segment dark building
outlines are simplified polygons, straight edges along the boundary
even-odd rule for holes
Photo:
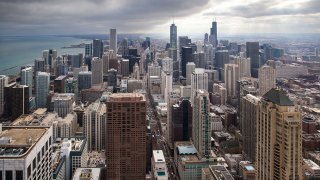
[[[186,77],[186,65],[188,62],[192,62],[192,58],[193,60],[192,56],[193,56],[192,52],[192,48],[190,47],[184,46],[183,48],[182,46],[181,59],[181,67],[182,75],[185,79]]]
[[[192,135],[192,109],[190,101],[187,99],[183,99],[176,104],[175,104],[171,107],[172,109],[172,142],[179,141],[189,141]]]
[[[112,94],[107,97],[106,105],[107,117],[107,137],[105,138],[106,144],[106,163],[107,167],[106,172],[106,178],[112,180],[124,179],[131,180],[138,180],[146,178],[146,132],[146,101],[144,95],[135,93],[115,93],[117,94]]]
[[[96,39],[94,40],[93,41],[92,47],[93,51],[93,57],[97,57],[102,58],[103,52],[103,44],[102,40],[98,39]]]
[[[13,83],[8,85],[8,86],[4,88],[4,102],[5,100],[4,109],[4,117],[12,119],[12,120],[17,118],[21,115],[30,113],[29,112],[29,87],[24,85],[19,85],[15,83]]]
[[[179,36],[179,47],[180,53],[182,51],[182,47],[187,46],[188,46],[189,43],[191,43],[191,39],[188,38],[188,36]]]
[[[62,76],[64,75],[57,77],[54,81],[54,92],[57,93],[64,93],[65,91],[65,82],[67,78],[67,76]]]
[[[218,50],[215,54],[215,63],[214,65],[216,70],[218,70],[219,76],[219,80],[222,81],[224,80],[224,65],[229,63],[230,59],[229,55],[229,51],[227,50]]]
[[[71,55],[71,64],[73,68],[80,68],[82,66],[83,62],[83,55],[84,54],[80,53],[76,55]]]
[[[211,44],[215,47],[218,45],[217,34],[217,22],[215,21],[212,22],[212,27],[210,29],[210,33],[209,40]]]
[[[136,62],[137,63],[139,64],[140,58],[140,56],[138,54],[138,50],[135,48],[129,48],[128,53],[128,55],[127,56],[123,56],[124,59],[128,59],[129,61],[129,72],[132,73],[133,73],[133,68]]]
[[[107,81],[109,87],[110,86],[116,87],[117,85],[117,70],[112,68],[113,69],[109,69],[107,77]]]
[[[40,71],[44,72],[45,70],[45,60],[43,59],[35,59],[34,64],[34,72],[36,75],[36,72]]]
[[[262,64],[261,64],[260,60],[259,51],[259,42],[246,42],[246,53],[247,57],[249,57],[251,61],[251,76],[255,78],[258,78],[258,70]]]

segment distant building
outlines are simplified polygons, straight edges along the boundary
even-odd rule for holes
[[[110,29],[110,35],[109,33],[110,37],[109,35],[110,39],[110,49],[114,51],[116,55],[118,50],[117,45],[117,33],[116,29]]]
[[[11,119],[14,119],[18,117],[23,114],[28,114],[30,109],[29,108],[29,90],[28,86],[22,85],[17,85],[16,83],[12,83],[5,87],[4,92],[5,105],[4,110],[4,116],[7,117],[11,117]]]
[[[5,98],[4,96],[5,92],[4,94],[4,89],[8,84],[8,77],[4,75],[0,75],[0,117],[1,117],[4,111],[4,106],[5,100],[4,102]]]
[[[29,87],[29,95],[30,99],[32,96],[33,80],[33,71],[32,67],[27,67],[21,70],[21,80],[20,84],[23,85],[25,85]]]
[[[101,168],[77,168],[73,176],[72,180],[101,180],[102,176]]]
[[[65,89],[66,89],[65,87],[67,76],[62,75],[58,77],[54,80],[54,92],[59,93],[65,93]]]
[[[43,108],[47,107],[47,97],[49,93],[50,78],[50,74],[48,73],[42,72],[38,72],[36,76],[36,104],[37,108]]]
[[[78,88],[80,93],[82,91],[80,90],[87,89],[91,88],[92,84],[92,72],[88,71],[81,71],[80,73],[79,71],[78,80]]]
[[[54,95],[51,100],[52,105],[53,103],[53,108],[54,112],[58,113],[58,116],[63,118],[68,114],[74,111],[73,110],[73,109],[75,101],[75,95],[72,93],[65,93],[61,94],[54,94]]]
[[[267,92],[273,88],[275,88],[276,84],[276,72],[274,68],[270,66],[265,65],[260,68],[259,69],[259,95],[262,96]]]
[[[85,57],[92,57],[92,43],[88,43],[86,44],[85,45]]]
[[[251,64],[251,73],[252,77],[257,78],[258,78],[258,70],[262,65],[260,61],[259,50],[259,42],[246,42],[246,57],[249,58],[250,58]]]
[[[205,69],[201,68],[195,68],[191,75],[191,103],[193,106],[194,102],[193,102],[194,100],[196,91],[200,89],[208,91],[208,75],[205,71]]]
[[[153,179],[160,180],[168,180],[169,178],[166,162],[164,155],[162,150],[153,150],[153,154],[151,162],[152,169],[151,167],[152,173],[152,175]]]
[[[95,85],[103,83],[103,63],[101,59],[96,57],[93,57],[92,62],[92,70],[91,68],[92,74],[92,85]]]
[[[188,62],[193,62],[192,53],[193,55],[192,48],[190,47],[184,46],[180,49],[182,50],[181,53],[181,70],[182,74],[181,75],[186,78],[186,66]]]
[[[122,59],[121,62],[121,75],[124,77],[128,77],[129,75],[129,60],[127,59]]]
[[[94,57],[102,58],[103,52],[103,44],[102,40],[98,39],[94,39],[93,42],[92,46],[93,56]]]
[[[192,136],[192,109],[190,101],[187,99],[182,99],[176,104],[168,108],[172,108],[172,128],[172,142],[179,141],[189,141]]]
[[[225,64],[224,73],[224,78],[227,91],[227,96],[228,100],[230,100],[234,98],[236,98],[236,83],[239,79],[239,66],[235,64]]]
[[[194,71],[196,67],[195,63],[193,62],[188,62],[186,66],[186,85],[191,85],[191,75]]]

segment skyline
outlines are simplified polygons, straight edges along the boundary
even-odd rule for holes
[[[277,0],[233,0],[226,2],[216,0],[184,1],[178,0],[173,2],[168,0],[160,1],[153,1],[141,0],[132,2],[125,0],[118,1],[110,0],[99,0],[91,1],[83,0],[66,2],[59,0],[53,4],[49,1],[28,0],[26,1],[16,0],[12,1],[4,0],[0,2],[0,22],[1,26],[0,35],[46,35],[50,34],[54,35],[75,34],[98,34],[105,33],[111,28],[117,28],[120,33],[152,33],[162,35],[167,35],[168,29],[174,18],[174,23],[178,26],[178,35],[199,35],[207,32],[210,27],[210,22],[215,18],[218,23],[218,33],[223,34],[256,33],[254,34],[275,33],[320,33],[320,24],[317,20],[320,16],[320,2],[316,0],[287,0],[283,1]]]

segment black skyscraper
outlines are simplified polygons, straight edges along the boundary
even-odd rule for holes
[[[247,57],[249,57],[251,61],[251,76],[255,78],[258,78],[258,69],[260,68],[261,64],[259,54],[259,42],[246,42],[246,53]]]
[[[192,62],[192,48],[190,47],[182,47],[181,58],[181,66],[182,76],[185,77],[186,77],[186,65],[188,62]]]

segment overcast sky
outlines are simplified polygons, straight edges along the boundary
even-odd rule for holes
[[[178,35],[193,35],[202,34],[209,31],[211,25],[211,21],[216,18],[218,25],[218,33],[223,34],[256,33],[320,33],[320,0],[67,0],[0,0],[0,35],[22,35],[45,34],[107,34],[110,28],[117,28],[120,33],[151,33],[168,34],[173,15],[175,23],[178,27]]]

